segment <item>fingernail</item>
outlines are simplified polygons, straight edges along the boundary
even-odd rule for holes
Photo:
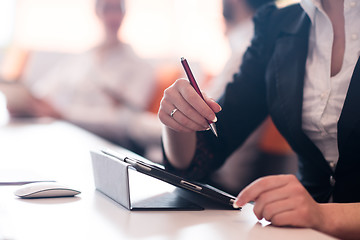
[[[215,115],[215,118],[211,121],[213,122],[217,122],[217,117]]]
[[[241,207],[237,205],[236,200],[233,202],[233,208],[239,208]]]

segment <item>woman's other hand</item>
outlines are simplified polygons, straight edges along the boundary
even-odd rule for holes
[[[253,182],[242,191],[239,194],[235,203],[238,206],[242,206],[248,202],[254,201],[254,213],[260,221],[263,218],[277,226],[286,226],[307,227],[317,229],[323,224],[323,213],[321,209],[321,205],[315,202],[314,200],[303,186],[294,175],[276,175],[261,178]]]

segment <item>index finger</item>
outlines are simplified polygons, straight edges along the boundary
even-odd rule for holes
[[[262,193],[278,188],[285,186],[289,181],[289,179],[287,175],[272,175],[274,176],[269,176],[257,179],[245,188],[239,193],[235,202],[235,205],[240,207],[251,201],[256,201],[256,200]]]
[[[195,90],[189,83],[186,87],[187,88],[180,89],[180,93],[185,100],[199,113],[206,119],[210,121],[215,122],[217,121],[216,116],[214,112]]]

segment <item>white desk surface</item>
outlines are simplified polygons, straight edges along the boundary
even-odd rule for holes
[[[47,123],[19,123],[0,127],[0,172],[13,171],[19,169],[38,173],[78,189],[82,192],[78,197],[68,198],[37,199],[25,200],[17,198],[13,193],[20,186],[16,185],[0,186],[0,240],[7,239],[35,240],[50,239],[178,239],[204,239],[211,240],[228,239],[334,239],[328,236],[310,229],[292,228],[279,228],[268,225],[264,222],[259,223],[252,211],[252,206],[248,205],[241,211],[212,210],[196,211],[167,211],[131,212],[94,189],[89,150],[104,147],[110,147],[116,150],[115,146],[85,131],[64,122],[49,122]]]

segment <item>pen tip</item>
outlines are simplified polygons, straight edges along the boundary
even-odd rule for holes
[[[214,123],[211,123],[210,126],[210,128],[216,137],[218,137],[217,131],[216,127]]]
[[[186,59],[183,57],[181,57],[181,61],[184,61]]]

